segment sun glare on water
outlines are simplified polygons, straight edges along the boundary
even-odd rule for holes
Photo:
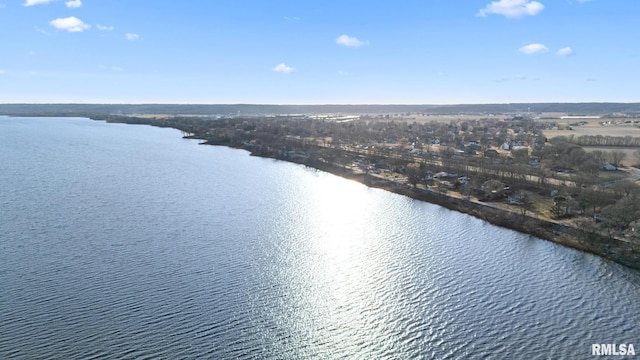
[[[295,266],[297,295],[294,300],[297,313],[295,327],[302,326],[309,329],[317,329],[303,342],[320,345],[328,339],[341,340],[334,346],[349,349],[355,353],[372,337],[388,337],[383,328],[370,325],[371,319],[381,313],[382,294],[391,294],[395,285],[390,281],[388,263],[379,257],[385,252],[385,245],[378,242],[373,234],[383,232],[386,225],[380,222],[381,204],[373,192],[378,191],[355,183],[347,183],[342,179],[322,174],[312,188],[306,188],[306,211],[300,214],[300,221],[313,231],[305,245],[308,256]]]
[[[372,212],[374,204],[371,200],[370,189],[365,188],[358,184],[346,184],[339,179],[327,177],[320,188],[308,189],[313,192],[312,219],[315,229],[320,229],[321,233],[314,237],[314,245],[319,255],[325,257],[334,265],[349,260],[357,251],[361,251],[366,244],[366,231]]]

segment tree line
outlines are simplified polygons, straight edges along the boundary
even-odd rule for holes
[[[578,136],[570,135],[565,137],[566,141],[573,144],[581,146],[593,146],[628,147],[640,147],[640,137],[624,136],[596,135],[584,135]]]

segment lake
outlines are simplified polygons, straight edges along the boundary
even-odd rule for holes
[[[181,131],[136,125],[112,124],[80,118],[0,118],[0,359],[139,359],[150,358],[273,359],[410,359],[588,358],[594,343],[633,344],[640,349],[640,272],[603,259],[526,235],[490,225],[484,221],[291,163],[253,157],[243,150],[198,145],[198,141],[181,139]]]

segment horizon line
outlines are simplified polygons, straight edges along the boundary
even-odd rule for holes
[[[449,106],[472,105],[498,105],[521,104],[640,104],[640,101],[635,102],[615,101],[585,101],[565,102],[560,101],[556,102],[497,102],[475,103],[316,103],[318,104],[310,103],[182,103],[160,102],[133,102],[129,103],[123,102],[14,102],[0,103],[0,106],[5,105],[163,105],[186,106],[282,106]]]

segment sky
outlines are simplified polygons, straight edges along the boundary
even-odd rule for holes
[[[341,0],[199,0],[171,1],[145,0],[0,0],[0,103],[167,103],[222,104],[252,103],[269,104],[440,104],[540,102],[640,102],[640,0],[407,0],[383,1]]]

